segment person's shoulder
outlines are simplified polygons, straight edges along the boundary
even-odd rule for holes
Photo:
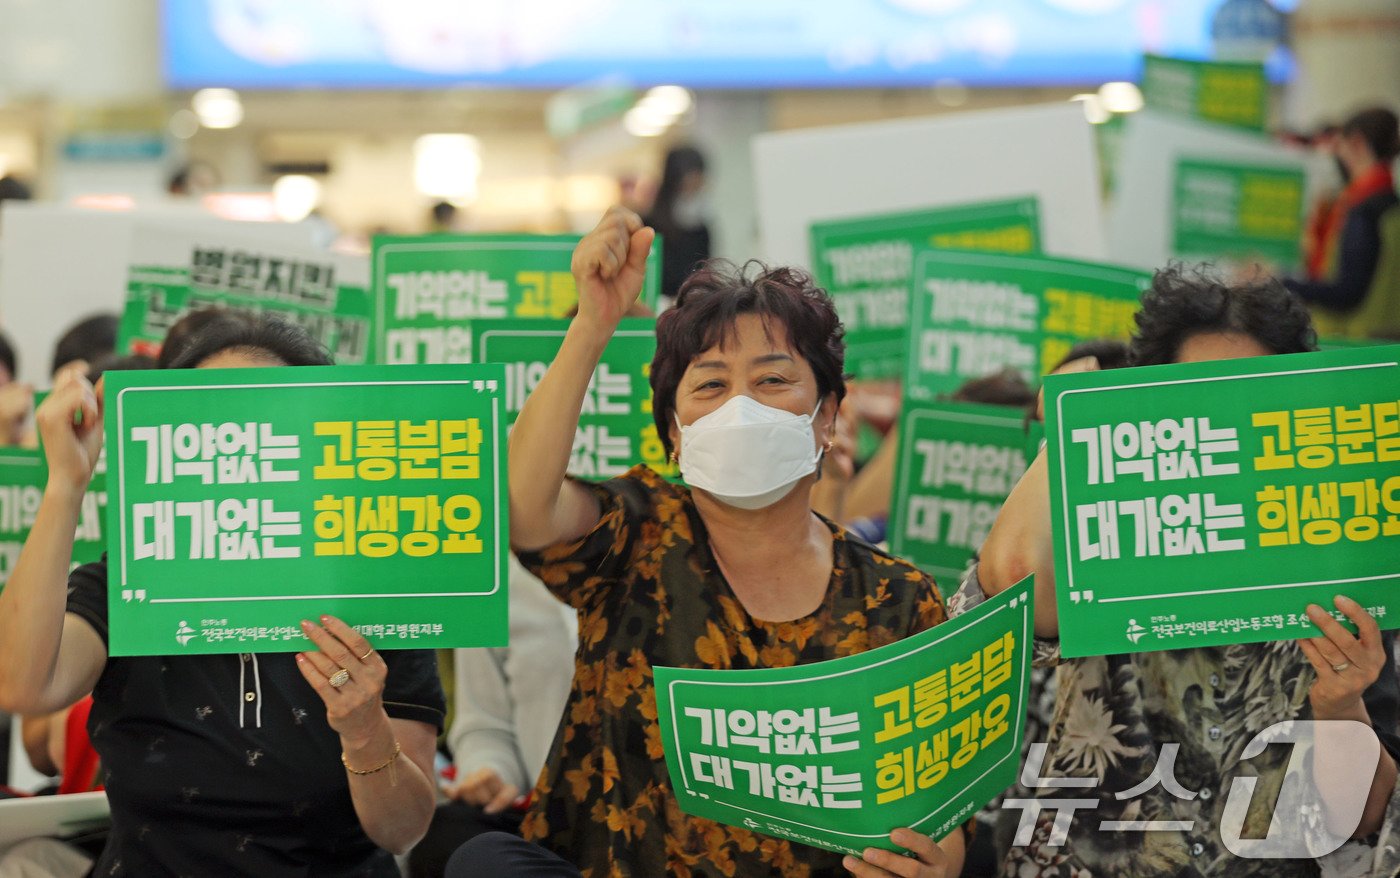
[[[1381,216],[1400,205],[1400,194],[1392,190],[1386,190],[1372,195],[1358,203],[1354,209],[1358,215],[1362,215],[1369,219],[1378,221]]]

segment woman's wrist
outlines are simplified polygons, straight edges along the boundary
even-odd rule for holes
[[[1329,704],[1313,701],[1313,719],[1323,721],[1331,721],[1346,720],[1360,722],[1367,725],[1371,725],[1371,718],[1363,700],[1359,697],[1344,703]]]
[[[360,728],[341,732],[340,737],[343,751],[347,759],[358,768],[366,764],[377,764],[389,756],[394,747],[394,735],[387,715],[381,707],[377,716]]]

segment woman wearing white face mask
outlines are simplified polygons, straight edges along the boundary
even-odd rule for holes
[[[511,536],[520,558],[555,594],[578,609],[580,645],[570,701],[522,832],[534,845],[500,836],[481,836],[457,853],[447,875],[559,875],[826,876],[842,875],[950,878],[960,872],[964,837],[960,828],[941,843],[904,828],[891,836],[916,857],[869,851],[861,861],[683,815],[671,794],[656,717],[651,665],[721,668],[784,667],[854,654],[919,632],[945,619],[942,599],[929,577],[858,540],[811,511],[810,494],[844,389],[842,330],[829,298],[800,273],[778,268],[750,277],[710,270],[691,276],[673,309],[661,315],[651,377],[658,434],[677,457],[688,488],[669,484],[642,466],[599,486],[564,478],[575,429],[591,375],[620,318],[639,293],[653,232],[629,211],[615,209],[578,246],[572,262],[581,304],[558,356],[527,402],[512,433],[510,455]]]

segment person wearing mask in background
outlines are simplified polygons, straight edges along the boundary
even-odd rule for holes
[[[689,277],[674,307],[660,315],[651,378],[657,428],[689,488],[672,485],[644,465],[596,485],[565,477],[583,399],[602,352],[641,289],[654,233],[632,212],[616,207],[577,245],[572,262],[580,306],[554,362],[526,401],[510,437],[510,537],[522,563],[579,612],[580,647],[568,708],[523,827],[527,841],[502,833],[480,834],[452,856],[447,876],[686,875],[734,878],[838,875],[845,869],[862,878],[955,878],[961,867],[964,831],[960,826],[939,843],[909,829],[894,829],[890,838],[915,858],[867,849],[863,859],[818,850],[683,814],[673,795],[659,737],[651,665],[731,669],[790,666],[856,654],[915,634],[944,621],[942,600],[932,580],[907,563],[886,555],[812,512],[810,496],[845,388],[843,331],[830,298],[800,272],[779,268],[747,274],[709,269]]]
[[[406,853],[427,829],[434,805],[432,770],[434,744],[445,706],[431,650],[375,651],[354,629],[330,615],[302,623],[309,650],[296,654],[113,657],[108,654],[108,571],[106,559],[69,571],[79,509],[103,444],[103,399],[83,375],[68,368],[38,412],[50,477],[30,535],[0,598],[0,707],[25,715],[57,711],[92,692],[90,735],[104,767],[113,827],[96,873],[104,876],[235,875],[341,878],[399,878],[392,853]],[[331,365],[330,357],[304,330],[269,317],[250,321],[216,321],[190,341],[171,368],[230,368]]]
[[[706,205],[703,193],[706,185],[706,164],[703,154],[693,146],[681,146],[670,149],[664,160],[662,178],[650,211],[643,221],[662,238],[661,294],[669,301],[673,300],[687,277],[701,264],[710,258],[712,251],[710,230],[706,222]]]
[[[83,319],[66,331],[56,344],[51,367],[51,375],[57,387],[60,372],[71,370],[85,376],[94,364],[114,354],[117,342],[119,319],[115,314],[95,314]]]
[[[1302,878],[1370,852],[1343,849],[1330,858],[1278,860],[1237,858],[1222,839],[1232,777],[1255,776],[1260,789],[1282,790],[1292,747],[1271,747],[1249,760],[1243,754],[1259,731],[1293,720],[1348,720],[1373,726],[1383,743],[1356,839],[1394,825],[1396,764],[1391,751],[1400,717],[1400,689],[1389,653],[1394,643],[1363,607],[1339,595],[1334,606],[1361,630],[1358,639],[1314,604],[1306,612],[1324,635],[1308,639],[1068,659],[1060,657],[1047,455],[1043,450],[1006,500],[974,566],[949,604],[955,616],[1035,574],[1035,664],[1058,669],[1058,697],[1040,778],[1095,778],[1094,786],[1072,790],[1039,784],[1036,796],[1092,799],[1096,807],[1072,811],[1067,839],[1051,838],[1053,810],[1041,811],[1028,844],[1012,844],[1001,873],[1009,878],[1184,878],[1227,874],[1240,878]],[[1317,339],[1304,306],[1273,280],[1229,287],[1198,273],[1174,268],[1158,271],[1143,298],[1130,350],[1132,366],[1211,361],[1315,351]],[[1260,837],[1279,812],[1304,820],[1322,818],[1290,799],[1254,796],[1243,819],[1244,837]],[[1101,821],[1169,818],[1191,828],[1135,832],[1098,832]],[[1160,770],[1173,780],[1120,799],[1116,793],[1133,789]],[[1319,776],[1327,774],[1326,761],[1346,756],[1313,747]],[[1364,870],[1333,875],[1370,875]]]
[[[1387,327],[1380,325],[1385,307],[1400,302],[1400,290],[1386,289],[1400,282],[1400,278],[1388,278],[1385,283],[1375,284],[1384,249],[1400,246],[1400,209],[1391,165],[1400,153],[1400,124],[1395,113],[1385,108],[1370,108],[1350,117],[1340,128],[1334,140],[1334,152],[1348,184],[1334,204],[1322,234],[1321,252],[1314,261],[1325,267],[1322,279],[1286,279],[1283,284],[1309,304],[1320,336],[1366,337]],[[1400,326],[1400,316],[1389,316],[1390,326]],[[1400,254],[1390,254],[1392,259],[1400,259]]]

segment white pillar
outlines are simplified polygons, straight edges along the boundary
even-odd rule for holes
[[[711,224],[713,255],[741,263],[759,254],[757,212],[751,142],[754,136],[770,128],[770,107],[767,92],[754,91],[702,93],[697,96],[694,125],[694,142],[706,157],[708,193],[713,212]]]

